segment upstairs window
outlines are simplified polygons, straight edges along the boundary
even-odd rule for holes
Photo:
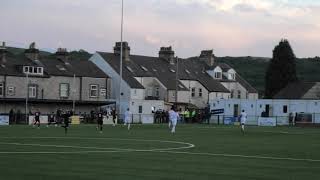
[[[241,92],[242,91],[238,90],[238,99],[241,99]]]
[[[217,79],[222,79],[222,72],[214,72],[214,78]]]
[[[69,97],[69,84],[65,83],[61,83],[60,86],[60,97],[65,98]]]
[[[0,96],[4,96],[4,83],[0,83]]]
[[[195,88],[192,88],[191,91],[191,96],[194,97],[195,97]]]
[[[160,89],[159,91],[160,88],[159,87],[155,87],[155,96],[158,97],[160,96]]]
[[[90,85],[90,97],[98,97],[98,85]]]
[[[199,88],[199,97],[202,97],[202,88]]]
[[[33,84],[30,84],[28,88],[28,97],[31,98],[36,98],[37,96],[37,85]]]
[[[27,74],[38,75],[43,75],[43,67],[38,67],[28,66],[24,66],[23,69],[23,73]]]
[[[229,76],[230,81],[231,80],[235,80],[235,74],[234,73],[230,73]]]
[[[141,65],[141,68],[145,71],[147,72],[149,70],[147,68]]]

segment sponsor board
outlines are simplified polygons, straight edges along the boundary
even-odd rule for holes
[[[9,116],[7,115],[0,115],[0,125],[9,125]]]
[[[276,126],[276,118],[270,117],[259,117],[258,120],[258,125],[261,126]]]

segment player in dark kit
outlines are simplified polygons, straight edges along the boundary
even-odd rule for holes
[[[70,112],[66,112],[61,116],[63,117],[64,125],[62,126],[65,130],[65,134],[67,134],[69,126],[69,122]]]
[[[39,129],[40,127],[40,112],[38,111],[36,112],[35,113],[34,121],[35,119],[34,124],[34,126],[37,125]]]
[[[98,117],[97,121],[98,125],[97,129],[100,129],[100,133],[102,133],[103,125],[103,114],[101,111],[98,113]]]
[[[116,120],[117,116],[116,118],[117,114],[116,116],[116,110],[113,108],[111,112],[112,117],[113,121],[113,126],[117,125],[116,124]]]

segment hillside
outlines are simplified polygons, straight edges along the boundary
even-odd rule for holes
[[[260,95],[264,95],[264,90],[265,74],[268,64],[269,59],[265,58],[249,57],[218,57],[215,59],[219,62],[223,62],[228,64],[231,66],[245,79],[254,87],[258,90]],[[314,58],[302,58],[296,60],[296,65],[299,80],[306,81],[320,81],[320,60],[319,56]]]

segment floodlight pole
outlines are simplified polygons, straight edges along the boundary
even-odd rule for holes
[[[178,100],[178,89],[179,81],[178,77],[179,69],[179,59],[180,58],[176,57],[176,64],[177,62],[176,69],[176,81],[175,96],[175,102],[177,106]]]
[[[73,86],[72,90],[73,96],[73,106],[72,111],[74,115],[75,113],[75,94],[76,90],[75,85],[75,75],[74,73],[73,80]]]
[[[121,101],[122,85],[122,77],[123,61],[122,63],[123,59],[122,57],[123,55],[123,8],[124,10],[123,5],[124,4],[123,0],[121,2],[121,35],[120,40],[121,38],[120,44],[121,42],[120,49],[121,47],[120,52],[120,74],[119,91],[119,95],[118,99],[119,107],[119,112],[118,119],[121,115]]]

